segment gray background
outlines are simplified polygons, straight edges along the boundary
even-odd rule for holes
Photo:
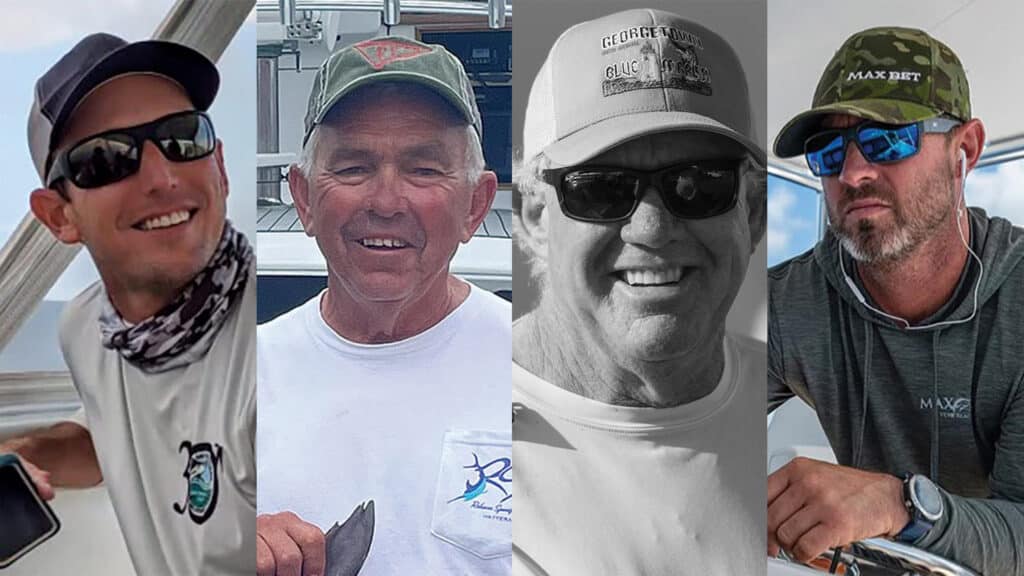
[[[648,0],[640,3],[623,0],[513,0],[513,142],[516,155],[521,154],[523,121],[527,98],[535,76],[554,41],[567,28],[577,23],[629,8],[654,8],[668,11],[699,23],[723,36],[735,49],[746,73],[750,95],[755,140],[766,149],[767,87],[766,53],[767,35],[767,17],[765,0],[668,1]],[[751,259],[746,279],[728,318],[727,326],[732,331],[752,336],[761,340],[766,340],[766,250],[763,240]],[[513,261],[514,313],[517,317],[533,308],[537,295],[529,277],[528,266],[518,248],[514,248]]]

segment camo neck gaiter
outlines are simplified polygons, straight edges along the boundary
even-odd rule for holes
[[[127,361],[147,373],[159,373],[189,364],[203,357],[210,347],[218,330],[232,308],[242,297],[254,260],[254,254],[244,235],[235,230],[227,220],[219,245],[209,262],[182,291],[177,298],[153,316],[133,325],[127,324],[106,297],[99,320],[103,347],[115,350]]]

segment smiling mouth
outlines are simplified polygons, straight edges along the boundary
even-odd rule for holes
[[[150,231],[159,229],[163,229],[179,225],[190,221],[198,210],[179,210],[173,212],[143,220],[133,225],[132,228],[143,231]]]
[[[374,250],[380,250],[384,251],[402,249],[408,247],[410,245],[401,239],[393,238],[363,238],[356,241],[357,243],[366,248]]]
[[[633,269],[621,270],[615,273],[618,278],[631,286],[659,286],[674,285],[678,284],[683,275],[684,268],[680,266],[660,269]]]

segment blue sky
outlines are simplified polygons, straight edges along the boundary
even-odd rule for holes
[[[172,4],[171,0],[31,0],[6,4],[0,24],[0,57],[3,61],[6,87],[0,94],[0,156],[4,160],[4,186],[0,196],[0,244],[6,241],[28,210],[28,193],[38,186],[38,178],[27,150],[26,125],[36,79],[83,36],[96,31],[112,32],[130,41],[146,39],[158,25]],[[225,159],[232,185],[229,200],[229,217],[252,239],[255,233],[255,185],[256,99],[255,18],[252,14],[220,60],[221,89],[211,111],[219,137],[224,141]],[[51,300],[68,300],[97,277],[83,250],[46,297]]]
[[[767,249],[768,267],[803,252],[817,240],[817,215],[818,195],[816,191],[770,175],[768,181],[767,232]]]

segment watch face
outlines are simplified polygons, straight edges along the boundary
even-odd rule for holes
[[[940,492],[933,482],[926,477],[918,475],[914,475],[910,481],[910,494],[915,508],[928,520],[933,522],[937,520],[941,517],[943,510],[943,503]]]

